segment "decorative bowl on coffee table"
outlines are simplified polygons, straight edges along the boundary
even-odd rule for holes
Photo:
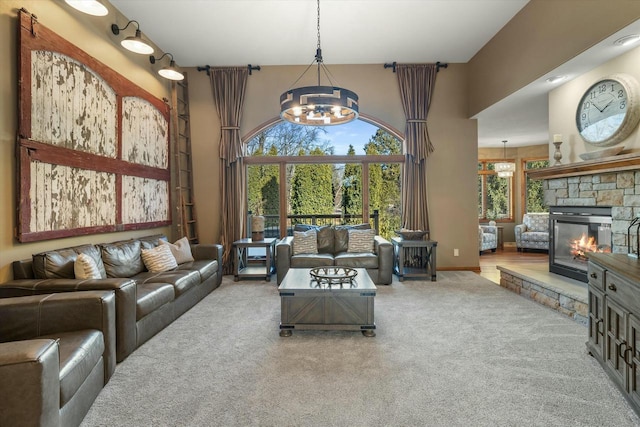
[[[319,285],[337,285],[348,284],[352,285],[354,283],[354,279],[358,274],[357,270],[349,267],[331,266],[327,267],[318,267],[310,269],[311,283],[315,282]]]

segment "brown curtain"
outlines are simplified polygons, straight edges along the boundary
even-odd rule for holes
[[[429,225],[426,171],[426,159],[434,149],[429,137],[427,126],[427,119],[437,74],[437,66],[433,64],[398,64],[396,68],[402,103],[406,119],[405,134],[405,161],[403,177],[402,198],[402,221],[403,227],[414,230],[430,230]]]
[[[210,69],[210,80],[217,113],[220,119],[221,127],[219,154],[221,164],[220,171],[220,182],[222,190],[220,211],[222,222],[221,243],[224,247],[223,262],[223,274],[232,274],[232,246],[234,241],[243,237],[245,232],[246,206],[246,191],[243,161],[244,150],[239,127],[246,90],[248,71],[246,67]]]

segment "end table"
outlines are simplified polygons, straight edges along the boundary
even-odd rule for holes
[[[394,273],[398,276],[400,281],[403,281],[405,277],[431,277],[431,281],[436,281],[436,254],[437,242],[430,240],[407,240],[400,237],[392,237],[391,239],[394,249]]]
[[[263,277],[269,282],[272,272],[275,272],[275,247],[277,240],[276,238],[265,238],[259,241],[255,241],[250,238],[245,238],[233,242],[234,252],[234,281],[238,281],[240,278]],[[250,257],[248,252],[250,248],[265,248],[266,256]]]

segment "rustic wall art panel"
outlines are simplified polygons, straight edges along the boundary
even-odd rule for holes
[[[89,68],[67,56],[56,52],[38,50],[32,51],[31,66],[31,138],[42,142],[109,157],[115,158],[117,146],[117,104],[115,92],[104,80]]]
[[[130,162],[156,167],[164,168],[168,167],[168,126],[167,121],[160,111],[147,101],[136,97],[124,97],[122,102],[123,106],[122,123],[122,141],[123,151],[122,158]]]
[[[166,221],[169,217],[170,209],[167,202],[169,190],[168,182],[159,180],[129,176],[124,176],[122,185],[123,187],[123,223],[130,224],[141,223],[151,221]]]
[[[157,227],[171,224],[169,145],[169,109],[168,105],[38,23],[35,17],[22,9],[19,13],[19,136],[16,149],[18,160],[18,213],[16,238],[22,242],[44,240],[78,235]]]

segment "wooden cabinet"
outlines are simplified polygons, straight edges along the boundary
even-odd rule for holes
[[[596,358],[613,381],[620,389],[636,412],[640,414],[640,261],[623,254],[590,254],[588,272],[589,308],[589,316],[587,348],[592,356]]]

